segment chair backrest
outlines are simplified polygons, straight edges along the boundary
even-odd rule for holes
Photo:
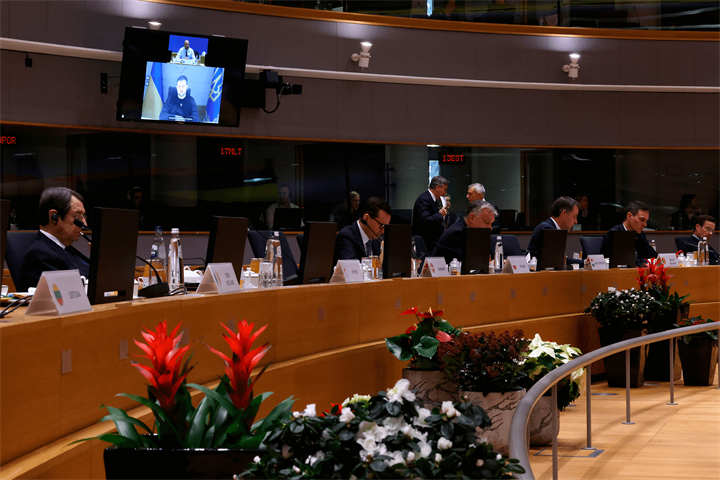
[[[527,254],[522,249],[516,236],[509,234],[500,235],[502,239],[503,249],[503,253],[506,257],[509,256],[518,256]],[[491,251],[494,253],[498,235],[491,235]]]
[[[36,238],[37,232],[12,232],[7,232],[6,262],[17,291],[26,291],[27,286],[21,284],[21,271],[24,259],[34,238]]]
[[[690,251],[697,251],[697,247],[695,245],[693,237],[689,236],[683,237],[675,237],[675,242],[677,250],[682,250],[685,255]]]
[[[300,260],[300,264],[302,264],[303,258],[303,254],[302,256],[304,237],[304,233],[301,233],[296,235],[296,240],[298,244],[301,254]]]
[[[297,263],[292,254],[286,237],[283,232],[279,232],[280,237],[280,241],[283,257],[283,278],[286,284],[291,284],[296,281],[298,272]],[[248,233],[248,239],[255,258],[265,258],[265,244],[274,231],[256,231],[250,230]]]
[[[585,259],[589,255],[593,255],[600,254],[602,245],[603,237],[599,236],[592,237],[586,236],[581,236],[580,240],[582,251],[582,258]]]
[[[422,253],[423,255],[423,259],[429,256],[430,253],[427,248],[421,236],[415,235],[413,237],[414,243],[415,241],[416,250],[418,254]]]

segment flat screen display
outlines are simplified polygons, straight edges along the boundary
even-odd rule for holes
[[[241,92],[246,62],[248,40],[127,28],[125,36],[117,119],[121,121],[170,122],[181,125],[198,124],[238,127],[239,121]]]

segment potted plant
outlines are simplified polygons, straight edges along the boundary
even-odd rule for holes
[[[450,341],[452,335],[458,335],[461,331],[442,318],[443,310],[420,312],[417,307],[412,307],[399,315],[415,315],[417,323],[409,327],[404,333],[394,337],[386,338],[386,344],[389,351],[400,360],[409,362],[403,372],[403,377],[409,380],[411,389],[415,390],[426,408],[431,408],[436,404],[449,400],[457,400],[457,387],[445,374],[440,368],[442,363],[438,356],[438,346],[443,342]]]
[[[408,380],[402,378],[392,388],[372,396],[356,395],[322,414],[317,414],[315,405],[308,405],[304,412],[294,412],[292,418],[272,431],[267,440],[267,454],[257,457],[240,478],[506,478],[511,478],[513,473],[525,473],[517,460],[503,458],[486,439],[476,437],[476,428],[489,425],[489,419],[483,410],[469,401],[445,402],[431,411],[424,408],[410,388]]]
[[[654,259],[649,259],[645,267],[637,267],[638,273],[637,281],[640,290],[648,293],[667,307],[664,313],[658,316],[648,324],[649,333],[657,333],[671,329],[681,319],[687,319],[689,315],[689,303],[684,301],[689,295],[679,296],[677,292],[669,293],[673,284],[668,282],[672,276],[667,274],[667,268],[662,260]],[[658,342],[648,345],[644,376],[645,380],[664,381],[670,381],[669,354],[669,340]],[[681,366],[677,350],[674,349],[674,380],[680,380]]]
[[[601,346],[608,346],[621,341],[646,335],[648,330],[648,324],[654,320],[666,310],[666,305],[658,301],[649,293],[634,289],[626,290],[619,290],[609,287],[607,292],[601,292],[592,300],[590,306],[586,307],[584,313],[593,315],[600,324],[598,330]],[[626,384],[625,367],[625,353],[617,353],[603,359],[609,386],[614,387],[624,388]],[[630,350],[631,373],[630,384],[631,388],[636,388],[643,385],[646,351],[645,347],[636,347]]]
[[[511,333],[506,331],[497,336],[495,332],[474,334],[466,332],[451,336],[451,340],[440,344],[438,348],[438,353],[443,361],[445,370],[459,386],[461,397],[466,396],[485,410],[492,421],[492,428],[485,428],[479,435],[487,437],[497,451],[507,455],[510,423],[515,408],[524,395],[528,377],[523,366],[523,357],[531,341],[523,337],[523,331],[518,329]]]
[[[120,409],[107,406],[109,414],[100,420],[114,422],[118,432],[99,435],[98,439],[115,444],[104,451],[106,478],[226,478],[244,467],[258,452],[267,433],[290,414],[293,400],[289,398],[281,402],[262,420],[253,422],[261,404],[271,393],[253,396],[253,386],[264,370],[251,382],[250,377],[252,371],[270,347],[266,344],[253,350],[252,345],[265,327],[252,333],[253,324],[248,324],[244,319],[238,326],[238,334],[223,325],[227,333],[222,335],[232,350],[231,357],[207,347],[225,361],[225,374],[216,388],[212,390],[198,384],[186,384],[186,377],[192,369],[190,363],[191,355],[184,359],[190,345],[179,347],[183,332],[179,333],[180,323],[169,335],[166,321],[161,322],[154,331],[146,329],[142,334],[146,342],[134,342],[146,355],[134,355],[150,360],[151,365],[132,363],[148,382],[148,398],[123,393],[119,394],[148,407],[152,412],[155,420],[152,428]],[[197,407],[193,406],[188,387],[200,390],[204,395]],[[138,426],[147,433],[138,433]]]
[[[718,362],[718,334],[716,330],[683,336],[677,344],[681,361],[684,384],[691,386],[708,386],[712,385],[716,375],[716,369]],[[673,327],[678,328],[715,322],[711,319],[704,319],[700,316],[687,319],[680,319]]]
[[[553,370],[582,355],[581,350],[568,344],[560,345],[551,341],[543,341],[537,333],[523,356],[523,368],[527,376],[526,390]],[[550,390],[537,402],[528,421],[528,429],[531,445],[546,445],[550,443],[555,433],[551,425],[552,411],[553,407]],[[554,407],[562,412],[580,396],[585,369],[581,368],[561,380],[557,385],[557,403]]]

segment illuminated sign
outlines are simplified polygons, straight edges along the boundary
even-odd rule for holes
[[[465,155],[463,154],[443,154],[440,158],[440,163],[464,163],[465,159]]]
[[[242,156],[243,148],[235,147],[221,147],[220,150],[220,155],[225,155]]]

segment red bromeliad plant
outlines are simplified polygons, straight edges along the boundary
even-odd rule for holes
[[[682,304],[689,294],[681,297],[675,292],[671,294],[670,290],[673,284],[668,282],[672,276],[667,274],[667,267],[664,262],[657,259],[648,259],[647,263],[645,267],[636,267],[639,275],[636,279],[641,291],[646,292],[653,296],[658,301],[674,306]]]
[[[231,358],[213,348],[207,347],[223,359],[226,367],[225,374],[214,390],[197,384],[186,384],[187,375],[193,368],[189,363],[191,356],[183,363],[183,359],[190,346],[178,347],[183,335],[178,333],[180,324],[168,335],[166,321],[161,322],[154,331],[147,329],[142,334],[147,343],[134,341],[146,355],[136,355],[150,360],[152,366],[132,363],[148,381],[148,398],[123,393],[118,395],[127,397],[151,409],[155,417],[154,429],[120,409],[107,407],[109,414],[100,421],[113,420],[118,433],[99,435],[98,439],[112,443],[119,447],[140,448],[259,448],[268,432],[290,416],[293,401],[291,397],[279,403],[263,420],[253,423],[262,401],[273,393],[267,392],[254,397],[252,388],[267,366],[257,376],[254,381],[250,379],[252,371],[270,347],[266,344],[253,350],[252,344],[266,327],[252,333],[253,324],[248,324],[244,319],[238,326],[238,334],[223,325],[229,335],[222,335],[233,351]],[[188,386],[200,391],[206,395],[195,408],[192,404]],[[143,428],[149,435],[140,435],[135,427]]]

